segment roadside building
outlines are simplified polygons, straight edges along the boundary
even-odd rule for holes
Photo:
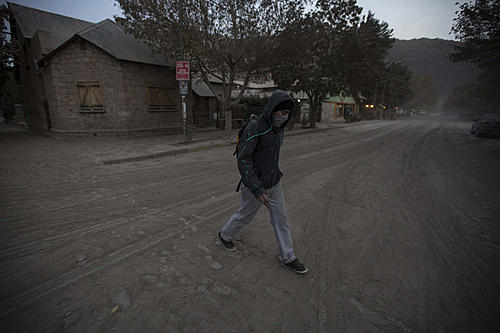
[[[22,51],[19,57],[18,71],[20,78],[24,104],[25,120],[31,128],[63,133],[119,133],[151,131],[163,133],[173,133],[180,132],[182,128],[182,118],[178,83],[175,76],[175,67],[173,62],[153,52],[148,46],[126,33],[120,25],[108,19],[96,24],[11,3],[7,3],[14,13],[11,19],[11,30],[14,38],[22,42]],[[192,101],[188,97],[188,110]]]
[[[220,104],[214,94],[203,80],[199,79],[192,79],[192,89],[194,97],[194,107],[196,111],[193,115],[193,123],[198,127],[216,127],[218,119],[222,118],[221,117],[220,112]]]
[[[247,87],[243,93],[243,96],[246,97],[269,98],[272,94],[278,87],[272,80],[266,80],[268,81],[256,82],[250,81],[247,86]],[[234,81],[237,85],[236,89],[232,91],[232,96],[234,97],[238,96],[243,86],[244,81]]]
[[[356,117],[359,113],[359,106],[351,95],[346,97],[338,95],[338,96],[329,97],[323,101],[322,107],[321,122],[332,122],[338,119],[344,119],[345,116],[349,114],[353,117]]]

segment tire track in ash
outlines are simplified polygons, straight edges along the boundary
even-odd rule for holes
[[[108,251],[94,260],[90,259],[91,255],[88,255],[90,264],[86,264],[85,268],[95,262],[100,262],[106,259],[106,257],[112,255],[116,252],[120,252],[124,249],[126,249],[134,244],[140,243],[151,237],[169,230],[177,230],[181,225],[182,229],[178,232],[182,232],[186,230],[185,226],[189,229],[198,224],[197,222],[195,225],[188,223],[184,224],[186,220],[182,214],[174,215],[175,216],[180,216],[179,219],[182,223],[169,224],[169,226],[160,228],[149,234],[137,240],[133,240],[126,243],[116,243],[114,239],[112,244],[107,240],[107,247]],[[201,212],[203,215],[203,220],[199,221],[201,223],[205,221],[209,221],[213,218],[236,208],[239,204],[237,200],[229,201],[221,200],[221,202],[205,208],[205,212]],[[71,271],[74,266],[70,265],[69,269],[67,265],[63,266],[59,265],[57,270],[51,270],[52,275],[56,274],[59,275],[65,275],[68,269]],[[26,288],[17,288],[20,290],[12,290],[13,294],[18,294],[21,290],[26,290]],[[68,247],[73,246],[74,242],[67,242],[64,246]],[[199,214],[194,216],[195,219],[200,218]],[[171,218],[172,221],[178,221],[177,218]],[[186,216],[189,220],[193,218],[190,216]],[[56,251],[61,252],[61,246]],[[36,253],[38,254],[42,253],[42,249]],[[8,294],[5,298],[11,298]]]
[[[346,174],[346,177],[342,177],[340,183],[335,182],[335,177],[337,173],[332,174],[333,181],[328,182],[323,188],[325,194],[331,204],[327,206],[322,230],[325,230],[321,234],[326,235],[322,238],[324,251],[321,251],[322,264],[320,267],[320,273],[321,289],[319,289],[319,297],[321,306],[319,314],[322,333],[331,332],[330,326],[336,332],[345,332],[346,328],[344,323],[345,313],[344,305],[346,300],[338,291],[342,287],[339,283],[340,272],[337,267],[333,268],[331,264],[336,252],[331,245],[338,245],[338,232],[335,232],[334,228],[338,223],[339,210],[343,208],[339,204],[343,195],[347,190],[347,184],[351,182],[352,178],[361,162],[355,159],[342,166],[342,175]],[[331,304],[331,299],[335,300],[335,304]],[[328,191],[332,188],[336,189],[332,192]],[[334,238],[336,243],[331,242]],[[331,321],[331,325],[327,324]]]
[[[334,169],[333,174],[322,188],[320,198],[315,199],[315,202],[319,202],[326,197],[328,202],[322,203],[315,211],[323,211],[326,206],[326,212],[310,218],[304,229],[303,237],[296,239],[302,251],[312,253],[319,252],[314,257],[319,259],[314,261],[318,268],[312,268],[310,264],[311,276],[311,282],[302,286],[293,301],[289,305],[282,325],[289,323],[290,327],[301,327],[296,322],[298,317],[289,309],[297,304],[308,303],[306,297],[313,293],[317,302],[309,303],[312,312],[317,314],[317,325],[311,326],[311,319],[307,319],[304,324],[304,331],[330,332],[335,327],[333,331],[346,332],[346,326],[345,320],[347,316],[344,308],[346,301],[344,286],[339,284],[338,279],[333,282],[334,288],[329,288],[331,276],[340,277],[342,272],[331,271],[332,250],[330,245],[332,241],[332,229],[338,216],[339,203],[342,195],[347,189],[347,185],[353,178],[361,163],[370,163],[363,157],[352,159],[352,152],[347,144],[340,153],[334,149],[325,149],[308,155],[309,159],[292,167],[293,178],[290,183],[295,183],[299,180],[304,180],[309,175],[322,170]],[[337,163],[333,161],[324,163],[324,154],[346,153],[351,159]],[[319,241],[309,242],[309,234],[326,235]],[[368,153],[374,150],[370,143],[367,148],[355,150],[361,153]],[[340,183],[336,180],[338,174],[349,175],[341,178]],[[389,131],[383,134],[384,140],[394,131]],[[366,252],[368,244],[360,252],[358,258]],[[310,225],[312,221],[324,221],[320,224]],[[353,273],[359,264],[359,259],[357,263],[352,266]],[[335,155],[335,160],[344,160]],[[338,233],[333,231],[334,237],[338,237]],[[355,144],[364,144],[361,140]],[[336,306],[336,310],[331,310],[332,306]],[[335,188],[333,193],[328,189]],[[371,161],[377,157],[372,155]],[[398,130],[404,132],[406,128]],[[330,303],[333,298],[335,304]],[[337,238],[335,245],[339,243]],[[310,159],[314,157],[319,159]],[[376,229],[375,225],[372,230]]]
[[[67,232],[62,233],[57,235],[52,235],[48,237],[31,241],[24,245],[18,246],[9,247],[5,248],[0,251],[0,255],[4,256],[17,251],[19,255],[23,255],[25,253],[32,253],[39,249],[36,245],[43,243],[48,243],[52,242],[52,245],[56,245],[56,240],[65,241],[66,236],[74,235],[78,235],[78,238],[82,238],[90,233],[94,233],[99,232],[111,227],[120,225],[128,223],[128,220],[118,219],[109,221],[109,219],[106,219],[107,222],[96,224],[92,224],[88,226]],[[173,208],[182,204],[187,200],[182,200],[168,208]],[[82,207],[81,212],[86,215],[88,214],[86,207]],[[149,184],[145,187],[151,187]],[[190,193],[187,197],[191,197]],[[51,231],[53,232],[53,228]]]
[[[71,216],[72,220],[80,214],[88,217],[89,210],[96,216],[102,216],[104,212],[109,212],[108,206],[112,206],[113,202],[121,202],[123,198],[118,197],[132,191],[136,191],[160,187],[166,187],[168,192],[170,191],[168,185],[177,187],[190,182],[192,187],[197,187],[214,181],[214,179],[210,179],[196,183],[192,183],[190,176],[186,176],[178,181],[171,180],[154,184],[135,186],[111,195],[107,198],[99,198],[88,200],[88,205],[81,205],[80,201],[77,212],[73,211]],[[62,226],[69,228],[74,228],[74,225],[78,225],[86,218],[74,220],[73,222],[53,223],[47,226],[51,228],[49,237],[35,240],[31,242],[43,242],[52,240],[60,237],[60,238],[77,233],[74,231],[60,233],[59,235],[53,235],[54,231],[58,231],[53,227]],[[103,223],[93,223],[83,228],[76,229],[83,234],[87,232],[98,231],[102,231],[106,226],[111,227],[117,224],[122,224],[127,222],[120,223],[115,221],[109,222],[108,216]],[[8,230],[2,234],[12,240],[13,233],[22,232],[23,238],[26,238],[26,232],[31,230],[38,231],[47,227],[44,225],[40,226],[18,230]],[[37,216],[58,210],[71,209],[75,204],[68,206],[55,208],[48,211],[38,212]],[[164,201],[169,201],[168,196],[164,196],[165,193],[157,192],[155,194],[164,198]],[[96,212],[94,201],[102,201]],[[225,172],[223,171],[212,175],[225,177]],[[61,211],[61,218],[66,220],[66,215]],[[118,206],[117,212],[122,212],[123,208]],[[294,162],[288,164],[293,168],[295,167]],[[0,253],[10,250],[5,247]],[[27,213],[18,217],[21,218],[27,216]],[[31,223],[31,221],[23,220],[24,223]],[[130,213],[133,213],[134,209],[130,209]],[[197,174],[203,174],[203,171]],[[180,203],[185,202],[182,199]],[[104,202],[108,200],[111,202]],[[8,244],[6,241],[4,244]]]
[[[443,130],[443,123],[437,125],[413,147],[413,158],[409,160],[409,172],[407,176],[409,183],[414,185],[419,190],[412,194],[416,202],[422,202],[424,206],[413,209],[415,214],[423,221],[427,222],[422,229],[427,236],[426,238],[429,242],[429,246],[440,267],[444,268],[443,272],[452,284],[463,307],[471,317],[477,317],[473,324],[470,318],[462,318],[461,320],[468,320],[467,324],[472,326],[467,329],[477,329],[477,324],[488,330],[484,325],[492,325],[492,319],[497,317],[494,311],[495,305],[485,303],[485,296],[498,295],[498,279],[490,270],[488,264],[483,261],[468,240],[452,223],[458,219],[450,217],[457,214],[463,219],[464,215],[458,212],[454,206],[448,204],[448,199],[442,197],[432,184],[428,185],[419,175],[418,165],[422,159],[426,158],[429,153],[426,149],[434,150],[434,143]],[[438,150],[435,154],[439,154]]]
[[[141,182],[147,179],[149,172],[154,181],[156,177],[152,173],[153,170],[163,171],[165,167],[163,166],[159,167],[154,164],[153,166],[145,167],[143,162],[132,162],[127,164],[133,166],[135,167],[133,169],[125,169],[121,168],[117,170],[111,166],[101,166],[95,170],[100,170],[101,174],[97,174],[93,171],[90,175],[84,177],[94,184],[94,187],[98,187],[100,181],[105,184],[100,187],[109,187],[109,183],[108,176],[110,175],[105,173],[106,171],[113,170],[113,175],[118,181],[118,175],[122,181],[130,181],[130,177],[137,176],[137,171],[135,168],[136,165],[141,164],[141,170]],[[45,183],[35,184],[30,184],[31,190],[31,194],[35,197],[34,200],[36,200],[40,197],[51,197],[47,194],[54,192],[58,193],[65,192],[70,190],[74,191],[79,189],[79,185],[81,185],[81,179],[78,180],[60,181],[53,183],[49,185]],[[25,208],[26,193],[20,193],[18,198],[16,196],[16,190],[22,190],[26,188],[23,186],[9,186],[4,188],[9,190],[11,201],[23,200],[18,208]],[[371,129],[361,133],[357,133],[358,136],[369,136],[373,132],[380,131],[387,127],[394,125],[392,124],[384,124],[382,127]],[[172,163],[168,159],[159,159],[160,163],[165,164]],[[353,138],[341,139],[343,141],[337,143],[340,144]],[[190,177],[189,173],[186,177]],[[86,189],[82,187],[82,191]]]
[[[377,224],[371,227],[372,232],[368,233],[362,242],[363,246],[355,260],[346,272],[339,271],[327,272],[321,268],[330,266],[332,251],[329,247],[332,242],[332,228],[337,224],[329,222],[338,220],[339,210],[345,208],[339,204],[343,195],[348,189],[347,184],[351,182],[356,174],[356,170],[363,164],[376,165],[376,161],[384,158],[376,151],[377,147],[392,141],[391,134],[408,132],[408,125],[396,132],[389,132],[375,142],[359,142],[367,145],[361,149],[357,147],[356,151],[361,157],[352,159],[352,151],[345,151],[337,152],[329,150],[324,153],[331,154],[338,153],[335,159],[348,160],[339,164],[330,165],[330,168],[334,168],[333,179],[337,178],[338,174],[347,175],[338,182],[330,181],[324,186],[322,192],[335,204],[327,207],[326,213],[319,217],[313,217],[309,221],[326,221],[322,224],[316,224],[311,229],[311,222],[307,223],[302,239],[297,239],[301,249],[306,249],[311,253],[317,252],[318,243],[304,242],[304,235],[307,239],[309,234],[324,235],[322,249],[318,256],[320,260],[316,263],[320,266],[318,279],[321,286],[316,287],[316,299],[321,300],[318,311],[319,331],[328,332],[331,328],[330,321],[334,324],[334,331],[344,332],[347,330],[346,323],[347,314],[345,308],[348,299],[346,287],[343,281],[350,281],[359,267],[360,260],[368,250],[376,229],[383,220],[378,220]],[[315,160],[310,160],[303,169],[314,171],[321,169],[328,169],[329,165]],[[331,299],[335,300],[336,311],[329,309],[329,303]],[[333,232],[335,244],[339,244],[339,233]],[[334,276],[333,288],[328,288],[332,276]],[[294,177],[305,179],[305,174]],[[336,190],[332,193],[328,193],[331,188]],[[321,211],[319,207],[312,211]],[[314,200],[320,201],[320,198]],[[339,172],[338,168],[343,171]],[[319,230],[314,231],[317,227]]]
[[[170,196],[176,196],[178,192],[172,191],[171,187],[167,187],[162,184],[156,186],[154,184],[143,187],[128,189],[119,193],[114,193],[109,195],[105,198],[94,199],[87,205],[79,205],[77,210],[73,210],[73,207],[60,207],[59,210],[63,210],[69,208],[69,212],[61,211],[62,216],[58,216],[50,215],[41,217],[50,218],[51,221],[59,219],[66,221],[68,217],[78,218],[78,214],[88,216],[89,212],[98,215],[109,211],[108,207],[112,207],[116,203],[122,203],[116,208],[122,209],[130,207],[130,210],[134,210],[133,206],[149,206],[157,201],[166,202],[172,200]],[[8,234],[19,232],[23,232],[42,229],[49,227],[66,226],[73,224],[77,224],[82,220],[77,220],[60,223],[54,223],[27,227],[10,230],[4,230],[3,233]],[[214,179],[206,179],[198,182],[188,181],[181,183],[181,185],[190,185],[190,187],[203,188],[212,183]],[[143,198],[128,194],[132,191],[136,193],[140,191],[141,194],[151,195],[152,199],[149,197]],[[29,220],[22,220],[21,222],[27,224],[33,222]],[[218,176],[228,178],[225,174],[221,172]],[[198,192],[193,189],[190,193],[190,196]],[[37,213],[33,218],[40,218]],[[179,183],[174,185],[179,188]],[[96,200],[99,204],[96,207]],[[43,212],[39,214],[44,214],[47,212]],[[147,191],[149,188],[149,194]]]
[[[75,246],[75,241],[79,239],[85,239],[84,235],[79,234],[74,234],[73,237],[60,238],[58,242],[52,242],[41,247],[34,246],[24,250],[36,253],[38,257],[47,253],[51,253],[52,249],[57,252],[52,253],[70,252],[64,249],[69,249]],[[94,243],[101,242],[96,240],[97,238],[102,239],[106,244],[105,249],[110,249],[116,248],[116,245],[122,246],[123,242],[119,242],[119,238],[115,238],[111,239],[106,235],[101,235],[101,232],[96,232],[99,230],[91,230],[93,234],[92,238]],[[188,194],[184,196],[185,200],[176,206],[182,207],[183,205],[191,203],[193,199],[196,200],[196,197]],[[160,209],[153,213],[157,215],[161,212],[167,210],[172,207],[163,207],[163,209]],[[66,268],[69,265],[71,268],[71,261],[62,265],[58,265],[58,267]],[[211,202],[212,207],[211,205],[210,209],[216,208],[219,204],[215,202]],[[135,222],[133,218],[128,221],[125,221],[134,224]],[[225,206],[226,201],[222,198],[221,204]],[[202,195],[206,191],[202,191],[196,194]],[[153,218],[152,212],[150,212],[145,215],[149,215]],[[14,252],[14,255],[20,255],[20,253]],[[52,270],[51,273],[53,274],[58,272]],[[222,189],[218,188],[224,192],[229,192]],[[92,254],[86,256],[88,257],[92,257]],[[6,259],[2,261],[6,264]],[[153,230],[153,232],[157,232],[157,230]],[[20,262],[19,265],[24,263]],[[175,208],[169,209],[174,210]],[[201,198],[202,200],[206,198]],[[14,292],[15,290],[10,291]],[[222,207],[226,209],[226,207]]]
[[[66,200],[72,204],[42,211],[36,209],[26,212],[26,201],[20,202],[18,207],[17,205],[11,208],[17,210],[21,207],[24,214],[15,214],[12,218],[3,214],[4,217],[3,222],[11,222],[10,219],[14,220],[19,219],[36,214],[42,214],[48,212],[52,212],[57,210],[73,208],[78,205],[87,204],[91,205],[94,201],[106,199],[105,195],[99,197],[77,202],[71,197]],[[186,175],[177,178],[180,182],[169,180],[160,183],[156,182],[157,175],[151,175],[153,184],[144,185],[142,184],[146,180],[142,174],[140,178],[142,183],[130,188],[116,192],[117,196],[118,195],[143,188],[152,187],[163,185],[179,186],[183,183],[182,178],[187,182],[189,182],[191,178],[205,173],[205,170],[196,171],[188,170]],[[109,179],[105,178],[101,183],[94,181],[91,187],[79,187],[71,183],[69,189],[74,191],[87,192],[92,189],[101,189],[103,188],[110,189],[114,187],[109,184]],[[61,188],[56,184],[51,192],[36,192],[37,197],[52,198],[47,194],[56,193],[54,198],[59,199],[67,189]],[[114,181],[117,185],[118,188],[121,188],[121,182],[133,176],[137,176],[137,170],[135,173],[131,172],[127,172],[124,177],[120,174],[119,178],[114,175]],[[364,137],[372,135],[375,132],[379,132],[391,125],[386,125],[385,127],[375,129],[370,132],[360,134],[359,137]],[[147,173],[148,169],[144,170],[141,168],[141,174]],[[352,138],[348,138],[347,140],[339,142],[338,145],[339,145]]]
[[[15,241],[14,234],[17,233],[24,238],[24,243],[28,243],[33,244],[61,238],[77,233],[83,234],[91,232],[97,228],[101,228],[98,231],[121,223],[113,220],[109,222],[109,214],[105,214],[106,212],[115,211],[123,216],[124,213],[134,216],[134,213],[141,210],[131,206],[119,198],[112,198],[112,201],[106,201],[96,208],[91,209],[84,207],[72,212],[71,217],[86,216],[70,223],[64,223],[62,230],[57,230],[52,222],[49,230],[44,226],[32,229],[32,232],[27,234],[25,230],[16,230],[2,233],[2,238],[6,238],[0,251],[0,256],[7,251],[11,251],[23,246],[16,244],[9,246],[4,246]],[[155,192],[162,198],[157,206],[164,206],[164,201],[170,203],[166,209],[174,208],[180,206],[193,200],[201,200],[205,198],[205,194],[198,189],[194,189],[190,191],[183,193],[180,199],[174,199],[179,195],[167,193]],[[89,214],[96,216],[104,216],[104,222],[98,223],[91,223],[81,228],[81,222],[89,219]],[[55,218],[66,219],[68,215],[54,217],[49,215],[47,218],[52,220]],[[50,236],[39,238],[35,237],[42,235],[42,231],[46,231]],[[26,241],[26,235],[36,239]],[[149,200],[145,204],[152,206]],[[52,234],[58,231],[63,231],[55,235]],[[210,183],[210,181],[205,181],[205,185]]]
[[[171,203],[165,207],[155,209],[153,213],[148,211],[137,215],[137,209],[133,209],[129,210],[130,214],[133,218],[127,218],[119,217],[110,220],[106,216],[101,223],[94,223],[76,229],[72,228],[68,231],[63,230],[64,232],[24,242],[20,244],[16,244],[9,246],[3,246],[0,250],[0,259],[5,259],[6,257],[15,258],[33,253],[42,254],[51,248],[57,246],[61,243],[67,243],[84,238],[92,234],[96,234],[111,228],[126,225],[133,223],[135,219],[148,216],[175,209],[191,202],[205,199],[205,193],[197,189],[183,194],[181,200],[165,200]],[[84,208],[81,213],[88,216],[88,211]],[[226,191],[218,192],[215,194],[223,194],[228,192]],[[118,207],[118,211],[121,211],[123,216],[122,207]],[[110,210],[106,206],[103,211]],[[87,219],[83,219],[79,221],[84,221]],[[54,228],[49,231],[54,231]],[[8,244],[6,241],[4,244]]]
[[[123,260],[149,247],[166,238],[162,238],[154,240],[151,239],[159,237],[169,230],[165,228],[163,231],[155,235],[149,236],[150,241],[144,240],[138,241],[142,244],[145,243],[143,247],[137,249],[134,247],[136,243],[123,247],[113,252],[103,259],[96,260],[94,263],[101,263],[101,265],[94,269],[89,265],[85,267],[86,271],[79,274],[73,271],[67,274],[62,274],[57,278],[46,282],[16,296],[11,298],[2,304],[2,308],[4,308],[8,305],[12,305],[14,301],[22,306],[31,303],[44,296],[69,284],[80,280],[85,277],[93,274],[115,263]],[[211,219],[231,209],[235,209],[238,205],[237,199],[233,205],[231,204],[226,205],[219,211],[212,212],[206,219]],[[126,252],[125,254],[117,257],[117,254],[120,254]],[[164,237],[172,237],[174,233]],[[8,312],[13,309],[11,307],[6,311]]]
[[[463,140],[460,144],[462,146],[476,143],[477,138],[471,138],[469,132],[463,133],[455,127],[451,128],[450,124],[445,122],[441,121],[442,127],[442,139],[446,144],[448,149],[451,153],[446,156],[454,161],[452,162],[456,167],[450,170],[446,169],[446,172],[457,174],[457,179],[460,179],[470,187],[470,180],[481,181],[481,189],[488,188],[492,192],[491,196],[495,197],[495,186],[497,183],[495,179],[491,178],[495,175],[490,172],[484,172],[481,163],[476,163],[475,158],[479,161],[481,157],[480,155],[485,152],[475,149],[469,149],[469,154],[465,157],[458,154],[464,154],[456,149],[449,149],[449,147],[458,146],[451,137],[460,135],[461,134],[467,137],[458,139]],[[493,231],[497,235],[500,231],[500,226],[496,221],[494,217],[490,219],[484,219],[481,221],[483,224],[475,223],[474,225],[482,230],[482,232],[487,234]],[[445,195],[440,196],[446,200],[449,205],[454,207],[457,213],[461,214],[465,219],[474,220],[475,216],[472,216],[466,212],[456,203],[452,201]],[[493,204],[494,207],[494,200],[491,200]],[[487,226],[482,225],[486,222]],[[456,122],[452,124],[458,125]],[[440,155],[436,152],[436,156]],[[431,183],[430,186],[435,185]]]
[[[35,207],[32,211],[24,209],[20,210],[24,213],[22,214],[17,213],[12,216],[7,215],[9,206],[5,206],[1,209],[7,211],[2,213],[2,222],[11,224],[16,223],[23,223],[25,217],[43,215],[43,214],[66,209],[71,209],[77,207],[83,207],[83,205],[91,206],[98,201],[113,199],[121,195],[129,193],[133,191],[137,192],[142,190],[146,190],[151,188],[172,187],[178,187],[189,184],[192,185],[199,185],[192,182],[192,177],[196,177],[204,174],[207,170],[202,170],[189,174],[160,182],[151,180],[151,183],[143,184],[135,184],[125,189],[121,189],[110,194],[106,195],[98,195],[84,201],[79,201],[75,202],[75,199],[71,197],[67,198],[60,206],[42,210],[40,210]],[[108,180],[106,184],[97,184],[93,183],[77,190],[82,193],[92,193],[98,190],[106,189],[109,191],[111,187]],[[59,199],[61,196],[66,197],[56,186],[53,191],[57,195],[53,197]],[[122,179],[113,179],[117,188],[122,188]],[[222,176],[226,174],[223,170],[219,170],[212,175],[217,176]],[[206,179],[198,183],[211,182]],[[20,211],[16,207],[12,207],[11,210]],[[26,202],[22,203],[25,207]]]
[[[144,238],[138,242],[134,242],[118,249],[88,264],[84,268],[74,269],[16,295],[0,302],[0,317],[6,316],[10,313],[25,307],[58,290],[83,279],[131,257],[139,254],[161,242],[180,234],[202,223],[207,223],[216,217],[236,208],[240,202],[232,203],[223,205],[221,209],[216,210],[213,208],[207,210],[208,215],[193,223],[188,223],[184,225],[176,225],[166,228],[155,234]]]
[[[123,200],[122,196],[131,196],[130,193],[141,193],[145,191],[149,191],[155,197],[172,191],[175,195],[175,191],[171,190],[181,188],[186,185],[199,187],[202,185],[207,185],[214,181],[214,179],[202,179],[199,176],[207,172],[203,170],[192,176],[188,175],[179,179],[178,181],[172,180],[139,186],[135,185],[126,189],[92,198],[83,204],[82,202],[76,202],[76,204],[72,198],[68,199],[73,203],[68,206],[61,206],[53,208],[33,214],[21,214],[16,216],[17,221],[6,221],[4,218],[3,222],[11,222],[7,226],[17,223],[22,224],[31,224],[31,221],[26,221],[24,218],[28,216],[38,217],[48,212],[51,213],[59,210],[70,209],[70,214],[72,209],[76,206],[82,211],[90,210],[96,206],[96,203],[100,203],[100,206],[104,206],[105,200],[118,201]],[[212,174],[212,177],[227,178],[227,176],[224,170],[218,171]],[[198,177],[201,181],[193,181],[191,177]],[[93,186],[88,188],[89,191],[94,190]],[[169,198],[162,197],[163,201]],[[135,196],[130,198],[135,200]],[[43,224],[40,228],[44,228]]]
[[[348,331],[349,317],[352,321],[353,310],[359,313],[363,320],[357,325],[372,325],[381,330],[389,330],[392,325],[406,331],[412,330],[391,313],[383,312],[377,313],[360,303],[355,296],[363,280],[360,275],[367,272],[363,266],[366,261],[368,253],[379,251],[379,236],[386,234],[388,228],[392,228],[389,221],[375,212],[369,223],[361,225],[362,232],[355,241],[359,246],[352,252],[355,256],[350,255],[348,260],[337,258],[338,263],[334,298],[337,300],[338,308],[337,324],[336,329],[340,332]],[[358,193],[356,189],[362,188],[365,193],[373,192],[385,200],[384,187],[380,187],[380,180],[388,171],[385,166],[388,159],[396,158],[400,155],[400,151],[406,150],[406,141],[413,139],[413,133],[419,131],[417,124],[411,123],[379,139],[365,143],[367,151],[363,154],[364,158],[355,167],[359,172],[355,170],[350,174],[349,186],[344,186],[344,192],[342,196],[348,198],[351,191]],[[339,224],[338,232],[334,233],[336,244],[350,244],[342,242],[342,229]],[[340,205],[344,209],[339,216],[350,217],[348,206]],[[341,254],[343,249],[338,247],[336,253]],[[373,166],[366,169],[366,165]]]
[[[317,264],[321,269],[321,277],[318,277],[318,270],[311,268],[311,272],[309,276],[317,277],[318,285],[312,277],[310,282],[303,285],[296,292],[292,302],[288,305],[288,309],[299,304],[308,304],[311,308],[310,313],[315,313],[317,317],[305,319],[303,323],[304,331],[310,331],[308,330],[327,332],[331,331],[329,321],[328,309],[330,305],[324,293],[328,290],[329,280],[329,274],[326,270],[328,249],[326,249],[321,264]],[[323,158],[325,153],[333,154],[337,152],[337,147],[333,148],[323,148],[316,152],[309,154],[305,157],[301,156],[291,163],[285,162],[289,170],[287,173],[287,182],[293,183],[297,180],[301,180],[310,174],[306,170],[313,172],[334,167],[341,167],[352,172],[352,163],[359,164],[359,160],[351,162],[342,162],[330,161],[318,164],[318,161],[310,158]],[[300,316],[296,316],[289,310],[285,310],[282,327],[289,325],[291,330],[297,327],[293,322]],[[309,298],[316,288],[316,300],[319,300],[319,304],[313,303],[309,303]],[[278,284],[285,286],[289,279],[287,279]],[[340,149],[348,150],[349,146],[344,146]],[[320,234],[325,233],[324,228],[320,232]],[[342,187],[337,186],[339,192]],[[338,317],[343,317],[341,313]],[[337,206],[332,208],[336,210]],[[387,131],[384,135],[388,135]],[[326,248],[326,246],[321,247]]]

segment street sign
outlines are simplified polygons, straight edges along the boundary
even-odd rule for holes
[[[176,79],[179,80],[184,80],[188,81],[189,79],[189,62],[187,61],[177,61],[176,64]]]

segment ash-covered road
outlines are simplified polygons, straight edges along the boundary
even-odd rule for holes
[[[216,245],[216,232],[238,207],[239,197],[234,191],[239,179],[231,147],[142,162],[103,166],[82,159],[75,141],[54,144],[50,139],[19,132],[2,135],[0,198],[0,329],[4,332],[38,331],[105,332],[248,332],[494,332],[500,330],[500,260],[500,140],[472,137],[467,123],[433,117],[377,122],[286,138],[280,166],[297,256],[309,266],[310,272],[303,277],[281,267],[277,261],[278,250],[265,208],[240,235],[237,252],[229,253]]]

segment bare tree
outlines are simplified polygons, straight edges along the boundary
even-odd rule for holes
[[[175,1],[159,0],[117,0],[122,9],[124,17],[121,21],[130,31],[160,52],[170,57],[178,57],[183,53],[192,62],[193,68],[210,88],[222,106],[225,122],[225,135],[230,135],[232,119],[231,107],[238,103],[252,78],[261,77],[268,71],[275,37],[300,15],[303,10],[303,0],[179,0]],[[219,93],[211,81],[211,77],[218,79],[223,87]],[[239,86],[238,96],[232,96],[232,92]],[[236,82],[242,82],[241,87]]]

